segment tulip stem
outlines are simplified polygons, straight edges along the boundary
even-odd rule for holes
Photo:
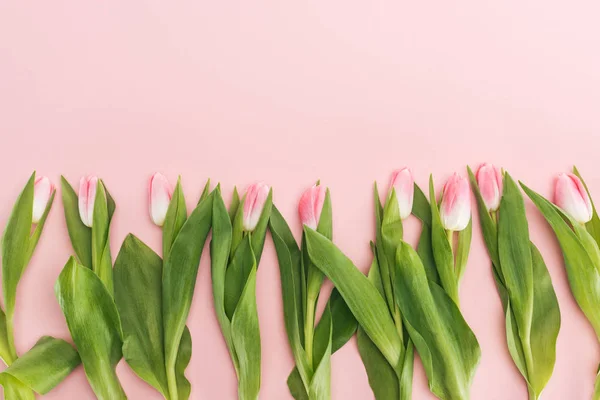
[[[448,241],[449,242],[451,251],[454,257],[454,231],[450,230],[446,230]]]
[[[13,313],[6,313],[6,328],[7,334],[8,348],[9,354],[7,355],[9,358],[5,360],[6,364],[9,365],[13,363],[18,357],[16,351],[14,340],[14,330]]]
[[[307,299],[307,311],[304,329],[306,353],[308,363],[312,369],[313,363],[313,350],[314,330],[315,308],[315,299],[310,296]]]

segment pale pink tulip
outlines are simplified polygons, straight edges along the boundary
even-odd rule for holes
[[[405,168],[393,172],[390,185],[390,190],[395,189],[396,198],[401,219],[407,218],[412,212],[414,192],[414,181],[411,170],[405,167]]]
[[[157,172],[151,178],[149,184],[149,205],[151,220],[158,226],[163,226],[173,191],[172,187],[165,176]]]
[[[503,178],[501,170],[491,164],[485,163],[478,168],[476,177],[479,188],[488,212],[498,210],[499,207],[503,189]]]
[[[93,223],[93,216],[96,193],[98,182],[98,178],[95,176],[88,176],[86,177],[82,177],[80,181],[78,201],[79,203],[79,211],[82,222],[88,227],[92,227]]]
[[[270,190],[269,186],[262,182],[253,184],[248,187],[245,197],[243,211],[243,226],[246,231],[253,231],[259,220],[261,215]]]
[[[555,202],[562,210],[576,221],[583,224],[589,222],[593,215],[593,208],[588,194],[580,179],[575,175],[562,173],[556,178],[555,193]]]
[[[298,209],[301,223],[313,229],[317,228],[322,210],[326,194],[326,187],[319,185],[315,185],[305,191],[301,197],[300,200]]]
[[[39,222],[43,215],[47,206],[49,200],[51,196],[55,190],[54,186],[48,177],[42,176],[37,178],[34,185],[34,195],[33,202],[32,221],[35,225]]]
[[[471,201],[469,185],[467,179],[455,173],[447,182],[444,187],[442,201],[440,209],[442,224],[446,230],[455,231],[460,231],[466,228],[471,218]]]

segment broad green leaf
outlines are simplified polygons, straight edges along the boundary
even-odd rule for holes
[[[306,238],[308,252],[311,260],[334,284],[358,322],[363,329],[384,355],[391,365],[398,366],[402,355],[402,345],[395,326],[387,308],[385,301],[376,288],[330,240],[313,230],[305,226],[304,231]]]
[[[318,326],[315,330],[314,362],[316,366],[309,388],[309,398],[312,400],[329,400],[331,397],[331,384],[330,380],[331,375],[332,331],[332,319],[329,304],[325,309]]]
[[[213,204],[211,251],[211,272],[213,292],[213,301],[218,321],[227,346],[232,357],[236,372],[238,371],[238,365],[233,346],[231,334],[230,320],[225,311],[225,283],[227,266],[228,266],[232,233],[232,228],[229,216],[219,189],[216,189]]]
[[[4,395],[5,400],[35,400],[35,392],[15,378],[10,375],[6,374],[7,375],[0,374],[0,383],[3,387]]]
[[[439,274],[438,274],[433,253],[431,233],[431,227],[426,224],[422,224],[422,229],[417,247],[417,252],[423,263],[428,279],[436,284],[441,285]]]
[[[600,245],[600,217],[599,217],[589,189],[578,170],[574,165],[573,172],[576,176],[580,178],[587,192],[591,202],[593,210],[593,214],[592,218],[586,225],[587,230],[590,234],[595,240],[599,247]]]
[[[108,208],[108,203],[107,196],[103,182],[100,179],[98,182],[93,214],[92,237],[92,269],[105,285],[111,295],[114,293],[113,282],[113,273],[109,239],[110,215]]]
[[[533,377],[530,373],[530,382],[538,397],[551,377],[554,367],[556,356],[556,343],[561,323],[559,304],[553,288],[551,278],[539,250],[531,242],[531,250],[533,266],[534,294],[534,303],[531,333],[531,349],[534,363],[533,370]]]
[[[359,353],[366,370],[370,386],[376,399],[379,400],[396,400],[400,399],[399,392],[399,381],[396,372],[381,352],[360,326],[357,333],[357,342]]]
[[[165,368],[165,362],[163,345],[164,341],[162,309],[162,260],[155,252],[134,236],[130,234],[125,238],[115,262],[114,272],[115,286],[115,300],[121,319],[124,339],[123,350],[123,355],[128,364],[137,375],[168,398],[169,394]]]
[[[454,259],[451,245],[441,221],[441,218],[435,196],[433,181],[433,177],[430,176],[429,187],[430,203],[430,207],[432,219],[431,230],[432,250],[441,285],[448,294],[457,305],[459,304],[457,276],[454,269]]]
[[[6,316],[4,312],[0,306],[0,357],[5,364],[7,365],[11,364],[14,360],[11,349],[10,350],[10,345],[7,334],[7,327]]]
[[[7,321],[8,341],[12,341],[12,318],[15,306],[17,286],[20,279],[26,267],[27,261],[26,257],[28,252],[30,241],[30,234],[32,226],[32,215],[35,174],[32,174],[23,190],[17,199],[7,223],[4,233],[2,243],[2,284]]]
[[[412,213],[426,225],[431,226],[431,218],[432,220],[431,210],[429,202],[427,198],[419,186],[415,183],[414,188],[413,204]]]
[[[332,347],[331,352],[334,353],[346,344],[354,334],[356,332],[358,325],[356,320],[337,289],[334,288],[331,293],[328,304],[331,311],[332,327]],[[318,330],[320,326],[323,322],[322,317],[317,327]],[[318,340],[316,339],[316,346],[318,346]]]
[[[162,229],[163,235],[163,259],[167,258],[173,244],[179,232],[187,219],[187,210],[183,191],[180,178],[179,178],[174,189],[167,211]]]
[[[194,209],[179,231],[168,254],[163,263],[163,321],[165,360],[171,400],[177,396],[175,389],[179,385],[176,374],[176,364],[182,336],[186,328],[186,322],[189,312],[196,282],[201,255],[211,227],[213,207],[214,191],[207,198]]]
[[[521,183],[523,189],[542,213],[554,231],[562,250],[571,290],[579,306],[589,320],[595,331],[600,338],[600,310],[598,306],[600,302],[600,275],[597,268],[581,240],[573,231],[571,227],[564,219],[559,209],[547,200]]]
[[[208,179],[204,187],[198,202],[197,204],[199,204],[204,200],[207,198],[210,193],[210,183],[211,183],[210,179]]]
[[[77,258],[78,262],[88,268],[92,268],[92,233],[91,228],[87,227],[82,221],[79,213],[78,198],[77,194],[64,176],[61,176],[61,188],[63,205],[67,228],[72,246]]]
[[[398,248],[397,258],[398,272],[395,283],[398,303],[406,326],[410,336],[421,357],[429,382],[430,390],[442,400],[457,400],[468,399],[473,376],[480,358],[480,350],[476,338],[465,321],[456,305],[441,287],[428,281],[424,268],[416,252],[407,244],[402,242]]]
[[[514,314],[526,359],[528,370],[534,366],[529,365],[531,361],[530,336],[533,308],[533,271],[531,249],[528,226],[523,199],[516,184],[508,173],[504,173],[503,195],[501,200],[498,225],[498,251],[501,271],[508,291],[511,307]]]
[[[122,332],[118,313],[113,298],[99,278],[89,269],[76,262],[74,258],[70,258],[58,278],[55,289],[57,298],[80,356],[89,382],[97,397],[102,400],[113,400],[126,398],[115,371],[115,367],[122,355]]]
[[[44,336],[26,353],[19,358],[0,374],[0,383],[4,384],[5,376],[10,376],[32,390],[40,394],[46,394],[66,378],[81,362],[77,351],[68,343],[61,339],[54,338],[49,336]],[[8,378],[9,386],[12,380]]]
[[[34,230],[30,237],[28,249],[26,257],[25,257],[27,265],[32,256],[40,238],[47,219],[48,215],[53,203],[55,197],[56,191],[53,191],[49,199],[43,214],[39,221],[35,226]]]
[[[251,271],[231,321],[231,326],[232,340],[239,364],[238,387],[238,395],[240,400],[253,400],[257,399],[260,388],[261,372],[261,350],[260,335],[256,299],[256,264]]]
[[[177,382],[178,399],[184,400],[189,398],[191,393],[191,385],[185,376],[185,371],[191,359],[192,349],[192,341],[190,332],[187,326],[185,326],[181,339],[175,366],[175,371]]]
[[[238,247],[226,271],[224,297],[225,312],[228,318],[231,319],[238,304],[252,269],[255,265],[255,260],[252,252],[250,235],[246,235]]]

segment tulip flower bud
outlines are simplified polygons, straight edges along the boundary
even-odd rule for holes
[[[82,177],[80,181],[78,201],[79,203],[79,211],[82,222],[87,226],[91,228],[93,223],[93,215],[98,179],[96,176],[89,176],[87,177]]]
[[[403,169],[395,171],[392,175],[390,186],[390,194],[393,187],[395,190],[396,198],[398,205],[400,218],[403,219],[407,218],[412,212],[414,192],[414,181],[411,170],[408,168],[403,168]]]
[[[478,185],[488,212],[493,212],[498,210],[502,194],[503,186],[503,178],[501,170],[491,164],[485,163],[479,167],[476,176]]]
[[[319,185],[315,185],[305,191],[301,197],[300,200],[298,209],[301,223],[313,229],[317,228],[322,210],[326,194],[326,187]]]
[[[559,207],[567,214],[579,223],[584,224],[590,221],[593,215],[593,210],[589,196],[580,179],[575,175],[562,173],[557,178],[555,188],[555,204]]]
[[[270,190],[269,186],[264,183],[260,182],[248,187],[245,197],[243,211],[243,228],[247,231],[252,232],[257,225],[261,215]]]
[[[32,221],[35,225],[40,221],[46,209],[49,200],[52,194],[55,190],[54,186],[48,177],[44,176],[37,178],[34,184],[34,197],[33,202]]]
[[[158,226],[163,226],[171,199],[173,193],[173,189],[165,176],[157,172],[151,178],[149,184],[149,205],[151,220]]]
[[[447,182],[444,187],[442,200],[440,209],[440,213],[443,227],[447,230],[454,231],[460,231],[466,228],[471,218],[471,201],[469,185],[467,179],[455,173]]]

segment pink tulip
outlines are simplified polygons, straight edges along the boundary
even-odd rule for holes
[[[90,176],[86,177],[82,177],[80,181],[79,192],[79,211],[82,222],[88,227],[92,227],[93,221],[93,216],[98,180],[97,176]]]
[[[580,179],[576,175],[561,173],[557,178],[555,188],[555,203],[571,217],[576,221],[582,224],[589,222],[593,215],[593,210],[589,196]]]
[[[314,185],[303,193],[300,199],[298,210],[302,224],[307,226],[313,229],[317,228],[326,195],[326,187],[319,185]]]
[[[390,187],[390,194],[392,188],[395,189],[396,198],[399,210],[400,218],[403,219],[407,218],[412,212],[414,192],[414,181],[411,170],[405,167],[405,168],[393,172]]]
[[[488,212],[498,210],[503,189],[503,178],[501,170],[497,168],[492,164],[484,163],[479,168],[476,175],[479,188]]]
[[[446,230],[455,231],[460,231],[466,228],[471,218],[471,200],[468,180],[455,173],[447,182],[444,187],[442,201],[440,209],[442,224]]]
[[[171,199],[173,190],[170,184],[165,176],[157,172],[151,178],[149,184],[149,205],[151,220],[158,226],[163,226]]]
[[[243,226],[246,231],[253,231],[255,228],[259,220],[261,215],[270,190],[269,186],[262,182],[260,182],[249,186],[246,192],[243,211]]]
[[[52,194],[55,190],[54,186],[48,177],[42,176],[37,178],[34,185],[34,195],[33,202],[32,221],[35,225],[40,221],[46,209],[49,200]]]

